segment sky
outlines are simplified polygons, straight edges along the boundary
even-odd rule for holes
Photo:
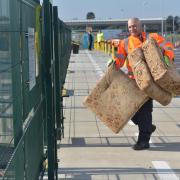
[[[176,16],[180,16],[180,0],[53,0],[53,4],[54,6],[58,6],[59,14],[60,19],[65,20],[63,21],[77,19],[81,20],[86,19],[86,14],[89,12],[94,12],[96,19],[119,19],[124,18],[126,19],[132,17],[145,18],[149,18],[166,17],[170,15]]]

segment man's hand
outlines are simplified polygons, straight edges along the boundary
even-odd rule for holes
[[[120,61],[116,61],[112,59],[109,59],[107,63],[107,67],[108,67],[112,64],[114,63],[115,68],[117,71],[121,68],[120,63]]]
[[[164,56],[164,61],[167,66],[171,65],[170,64],[170,59],[166,56]]]
[[[108,67],[115,61],[113,59],[109,59],[106,65]]]

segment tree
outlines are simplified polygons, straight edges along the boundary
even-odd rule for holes
[[[176,29],[174,29],[178,32],[176,33],[180,33],[180,17],[179,16],[175,16]]]
[[[95,14],[92,12],[88,12],[86,16],[86,19],[95,19]]]
[[[167,20],[166,21],[166,30],[169,32],[173,32],[173,19],[174,21],[174,30],[177,31],[179,30],[180,26],[180,17],[176,16],[175,17],[171,16],[168,16]]]

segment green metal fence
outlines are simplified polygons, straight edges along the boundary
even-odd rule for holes
[[[1,94],[2,101],[6,102],[6,110],[1,117],[3,117],[1,121],[6,124],[7,121],[6,117],[10,118],[11,129],[6,125],[5,126],[6,132],[1,133],[6,137],[7,132],[10,132],[11,137],[11,141],[1,142],[2,147],[6,146],[6,150],[3,151],[5,156],[11,157],[9,163],[3,171],[1,171],[4,175],[4,179],[8,179],[8,178],[21,180],[22,179],[38,179],[40,168],[43,157],[43,115],[42,106],[43,98],[41,94],[42,84],[41,80],[40,67],[38,63],[41,59],[37,59],[35,48],[36,20],[36,9],[39,5],[37,1],[29,0],[25,0],[21,1],[17,0],[1,0],[1,33],[6,34],[6,38],[4,40],[7,44],[7,48],[4,48],[3,54],[7,54],[2,58],[2,52],[1,55],[1,61],[7,65],[1,65],[2,69],[1,74],[4,82],[1,86],[5,84],[8,89],[5,89],[5,95]],[[13,156],[7,153],[9,148],[13,149]]]
[[[42,163],[44,159],[44,150],[47,150],[48,168],[48,179],[57,179],[57,152],[56,148],[57,138],[60,139],[63,135],[63,102],[62,91],[65,80],[67,69],[69,62],[71,46],[71,31],[62,21],[58,19],[58,14],[57,7],[53,7],[49,0],[44,0],[42,8],[38,0],[0,0],[0,179],[33,180],[38,179],[42,168]]]
[[[55,71],[55,80],[54,78],[55,84],[55,98],[56,114],[57,134],[57,138],[60,140],[64,133],[63,119],[64,121],[63,112],[63,99],[62,92],[65,81],[65,79],[69,62],[71,51],[71,31],[67,26],[67,25],[63,23],[64,22],[59,19],[58,18],[58,12],[57,7],[54,7],[53,11],[54,13],[54,37],[55,57],[55,61],[54,65]]]

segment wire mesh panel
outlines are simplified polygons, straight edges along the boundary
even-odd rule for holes
[[[51,179],[57,178],[57,169],[56,132],[58,132],[58,137],[60,140],[64,130],[63,123],[63,100],[62,91],[68,67],[71,49],[71,31],[58,17],[57,7],[53,9],[51,0],[44,0],[43,8],[39,5],[39,0],[0,0],[0,179],[31,180],[37,179],[41,170],[42,162],[44,155],[44,136],[46,136],[48,149],[48,178]],[[45,130],[48,134],[44,133]]]
[[[12,54],[11,45],[11,33],[8,31],[10,27],[10,5],[9,0],[0,0],[0,168],[0,172],[4,170],[5,169],[10,158],[12,154],[14,145],[13,140],[13,114],[12,95],[12,62],[11,58]]]
[[[22,162],[24,162],[24,158],[23,153],[24,155],[23,148],[23,138],[19,141],[17,149],[15,148],[10,160],[9,160],[7,168],[1,171],[1,174],[2,178],[0,178],[0,179],[7,180],[15,180],[19,179],[20,180],[24,179],[24,171],[22,172],[23,168],[24,170],[24,165],[23,163],[19,163],[17,167],[17,161]]]
[[[33,117],[31,121],[31,122],[26,130],[25,137],[24,136],[25,142],[25,173],[25,179],[29,180],[33,180],[37,179],[38,176],[40,171],[41,171],[41,166],[43,151],[43,124],[41,120],[42,120],[43,116],[42,106],[40,103],[39,105],[33,113],[34,113]]]
[[[43,102],[40,72],[41,50],[41,8],[38,0],[0,0],[0,153],[0,175],[5,179],[15,179],[19,180],[23,179],[32,180],[36,179],[39,175],[41,163],[43,158],[43,117],[42,102]]]

